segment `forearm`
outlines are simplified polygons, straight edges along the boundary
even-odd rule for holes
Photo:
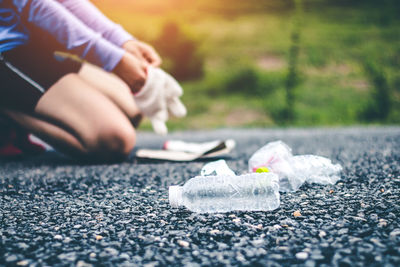
[[[125,51],[106,40],[102,38],[101,34],[95,32],[83,23],[60,4],[52,0],[14,0],[15,5],[18,7],[21,13],[27,14],[27,22],[32,23],[37,26],[53,35],[66,49],[78,55],[82,58],[109,71],[113,69],[119,63]]]
[[[109,19],[96,7],[88,0],[56,0],[60,3],[85,24],[96,32],[101,33],[104,38],[116,45],[120,47],[128,40],[132,40],[135,38],[125,31],[120,25],[113,22]]]

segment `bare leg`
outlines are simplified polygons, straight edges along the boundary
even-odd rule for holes
[[[65,153],[74,155],[78,154],[89,159],[98,160],[119,160],[128,155],[135,143],[135,131],[127,115],[127,111],[132,112],[132,116],[134,111],[128,110],[124,111],[117,105],[115,100],[111,100],[108,96],[87,82],[80,76],[76,74],[70,74],[63,77],[46,92],[40,100],[32,114],[26,114],[10,111],[5,111],[9,116],[26,128],[45,140],[58,149]]]
[[[112,74],[107,72],[100,68],[91,64],[85,63],[82,67],[79,73],[79,76],[93,87],[97,89],[117,105],[125,114],[131,121],[136,128],[140,122],[142,117],[138,108],[137,107],[130,89],[121,79],[116,76]]]

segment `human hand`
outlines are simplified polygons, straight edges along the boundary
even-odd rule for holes
[[[178,99],[183,93],[182,88],[174,78],[159,68],[148,67],[148,76],[145,84],[140,92],[135,95],[135,101],[141,112],[151,120],[152,126],[155,132],[159,134],[167,134],[168,131],[166,123],[170,114],[176,117],[184,117],[186,114],[186,109],[182,102]]]
[[[162,61],[160,57],[153,47],[143,42],[136,40],[129,40],[122,45],[122,48],[133,55],[142,60],[145,61],[154,67],[158,67],[161,65]]]
[[[133,93],[138,92],[144,85],[146,81],[147,77],[147,69],[149,65],[145,62],[132,55],[129,53],[125,53],[122,58],[118,65],[114,68],[113,72],[123,80],[130,88]]]

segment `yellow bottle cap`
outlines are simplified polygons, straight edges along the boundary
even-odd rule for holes
[[[256,171],[256,173],[266,173],[270,172],[268,168],[266,167],[259,167]]]

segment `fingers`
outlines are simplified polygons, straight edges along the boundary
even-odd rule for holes
[[[128,52],[132,55],[134,56],[141,61],[146,62],[144,63],[149,63],[145,57],[144,56],[138,44],[141,43],[138,41],[129,41],[125,43],[122,47]]]
[[[169,98],[175,97],[179,97],[183,95],[183,90],[179,83],[171,76],[168,73],[164,72],[166,77],[166,88],[167,94],[165,95]]]
[[[144,43],[140,43],[139,45],[139,49],[141,50],[143,56],[149,63],[150,64],[155,67],[159,67],[160,66],[162,62],[161,58],[158,54],[153,47]]]
[[[158,77],[163,77],[164,81],[163,86],[164,84],[164,92],[166,104],[170,113],[174,116],[177,117],[182,117],[186,116],[187,112],[186,108],[180,100],[179,97],[183,95],[183,90],[182,88],[176,80],[170,75],[161,69],[157,68],[152,70],[156,73],[157,73]]]
[[[163,77],[164,81],[165,93],[165,97],[168,98],[179,97],[183,95],[183,90],[179,83],[174,79],[171,75],[159,68],[154,68],[154,72],[158,72],[157,73],[159,77]]]
[[[118,76],[124,81],[125,81],[134,93],[138,92],[144,85],[146,81],[147,77],[147,71],[148,65],[144,63],[129,53],[125,53],[121,60],[118,64],[113,71]]]
[[[151,123],[154,131],[158,134],[162,135],[166,135],[168,132],[167,125],[166,127],[166,122],[168,119],[168,114],[166,110],[164,109],[156,113],[151,119]]]
[[[158,120],[153,120],[151,121],[153,129],[156,134],[162,135],[166,135],[168,133],[168,129],[166,125],[166,122]]]
[[[128,52],[139,59],[154,67],[158,67],[161,65],[162,61],[160,57],[153,47],[143,42],[136,40],[130,40],[132,41],[127,41],[122,47]]]
[[[147,58],[143,55],[142,51],[137,47],[135,46],[131,46],[127,51],[132,54],[132,55],[136,57],[141,61],[146,64],[150,64],[150,62],[148,62]]]
[[[147,77],[147,66],[142,64],[137,65],[136,66],[134,62],[132,66],[130,66],[132,74],[131,78],[128,80],[132,80],[127,84],[130,86],[132,92],[135,93],[139,92],[145,84]]]
[[[173,97],[175,98],[168,99],[167,102],[168,109],[171,114],[176,117],[179,118],[185,117],[187,113],[186,107],[183,104],[178,97]]]

